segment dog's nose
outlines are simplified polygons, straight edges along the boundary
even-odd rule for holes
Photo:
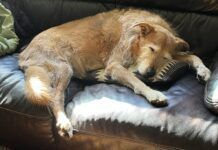
[[[152,67],[150,68],[148,68],[145,76],[148,77],[153,77],[156,73],[155,69]]]

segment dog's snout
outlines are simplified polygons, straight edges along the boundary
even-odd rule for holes
[[[152,67],[150,68],[148,68],[146,73],[145,76],[148,77],[153,77],[156,73],[155,69]]]

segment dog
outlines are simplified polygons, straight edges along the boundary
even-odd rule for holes
[[[189,50],[189,44],[179,37],[171,26],[162,18],[158,15],[147,11],[135,9],[117,9],[108,12],[104,12],[93,16],[70,22],[48,29],[35,36],[31,42],[19,56],[19,66],[25,73],[25,91],[27,99],[33,103],[41,105],[47,105],[51,107],[56,119],[56,125],[61,136],[65,136],[72,137],[73,133],[73,128],[65,113],[64,106],[64,92],[67,87],[71,77],[83,78],[87,72],[98,69],[104,69],[106,74],[119,83],[132,89],[135,93],[143,96],[152,104],[158,106],[165,106],[167,103],[167,97],[162,93],[151,88],[136,77],[128,68],[134,67],[140,75],[147,76],[153,76],[158,67],[164,59],[174,59],[185,62],[196,69],[197,75],[206,81],[210,78],[210,71],[196,55],[185,55],[180,52]]]

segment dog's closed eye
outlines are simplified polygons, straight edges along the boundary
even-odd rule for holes
[[[151,52],[155,52],[154,48],[153,47],[149,47],[149,48]]]

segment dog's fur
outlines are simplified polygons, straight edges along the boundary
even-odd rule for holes
[[[186,42],[177,36],[175,32],[166,21],[157,15],[146,11],[131,9],[127,10],[115,10],[82,19],[51,28],[37,35],[23,52],[19,55],[19,66],[25,71],[26,91],[27,99],[34,103],[46,105],[50,105],[55,115],[58,127],[61,135],[67,134],[72,137],[72,127],[70,122],[66,116],[64,110],[64,92],[72,76],[80,78],[84,77],[88,71],[99,69],[105,69],[106,74],[110,76],[113,80],[117,80],[119,83],[129,87],[139,94],[145,97],[151,103],[155,105],[167,105],[166,97],[160,92],[152,89],[136,78],[129,68],[134,67],[141,75],[145,75],[152,70],[157,69],[163,59],[172,59],[172,58],[186,62],[193,66],[197,70],[197,74],[206,81],[210,76],[210,72],[198,57],[193,55],[183,55],[178,52],[189,49],[189,46]]]

